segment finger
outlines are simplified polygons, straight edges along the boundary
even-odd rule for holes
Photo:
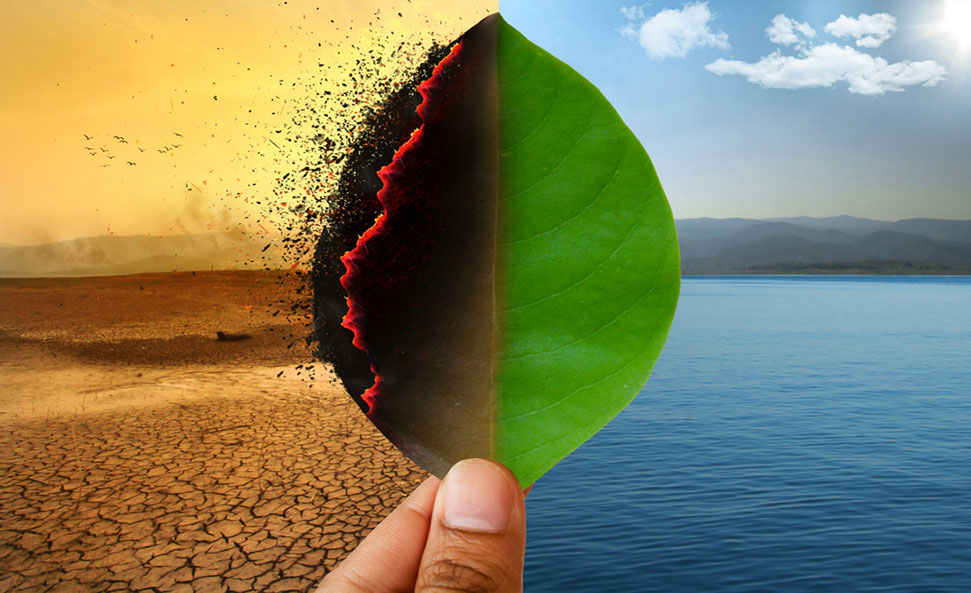
[[[525,548],[525,514],[524,499],[520,485],[512,473],[500,464],[479,459],[461,461],[451,469],[443,481],[436,498],[430,530],[418,574],[415,593],[520,593],[522,589],[523,561]]]
[[[440,481],[432,476],[419,486],[406,500],[375,528],[339,566],[336,570],[328,574],[318,588],[316,593],[396,593],[413,590],[423,549],[427,538],[436,494]]]

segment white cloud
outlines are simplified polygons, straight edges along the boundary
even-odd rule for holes
[[[856,18],[849,17],[841,14],[837,20],[826,25],[824,29],[828,33],[837,37],[855,37],[857,46],[867,48],[875,48],[880,46],[897,31],[896,17],[886,13],[877,14],[861,14]]]
[[[815,37],[816,31],[807,23],[800,23],[782,14],[777,14],[765,31],[770,41],[777,44],[784,45],[791,45],[800,42],[800,38],[797,33],[809,38]]]
[[[629,20],[643,20],[645,17],[643,10],[643,7],[638,6],[634,6],[628,7],[625,6],[620,9],[623,16]]]
[[[727,34],[721,31],[713,32],[709,26],[713,18],[706,2],[694,2],[683,6],[682,10],[664,9],[647,20],[641,8],[626,8],[621,11],[631,22],[620,32],[638,40],[639,44],[646,50],[649,57],[656,60],[661,60],[671,57],[683,57],[693,49],[708,46],[726,49],[730,48]]]
[[[734,60],[719,59],[705,67],[717,75],[744,75],[748,81],[766,88],[787,89],[830,87],[842,81],[847,83],[850,92],[867,95],[881,95],[887,92],[899,92],[912,85],[935,86],[948,75],[947,70],[937,62],[932,60],[918,62],[904,61],[891,64],[882,58],[876,58],[849,46],[841,46],[834,43],[828,43],[800,51],[800,56],[786,56],[777,51],[753,63]]]

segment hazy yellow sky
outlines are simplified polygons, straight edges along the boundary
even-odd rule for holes
[[[448,41],[497,8],[496,0],[430,1],[344,0],[271,2],[227,0],[181,1],[13,0],[4,3],[4,17],[0,23],[0,199],[0,243],[26,244],[101,234],[164,234],[222,228],[230,223],[255,224],[243,218],[242,202],[225,196],[263,194],[272,190],[273,164],[263,132],[288,120],[287,108],[307,100],[308,92],[302,83],[319,76],[318,62],[341,66],[360,56],[350,45],[379,48],[399,38]],[[348,66],[327,71],[334,85],[352,72]]]

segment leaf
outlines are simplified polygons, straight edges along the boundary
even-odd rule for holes
[[[583,77],[506,25],[499,30],[500,141],[503,221],[499,244],[504,278],[501,302],[502,351],[499,366],[499,399],[497,455],[527,485],[594,434],[626,406],[643,387],[664,344],[675,311],[680,284],[678,249],[673,217],[653,167],[643,147],[600,92]]]
[[[664,344],[677,302],[680,278],[676,236],[671,212],[647,153],[599,91],[579,74],[532,43],[495,14],[466,33],[421,85],[420,126],[378,173],[383,186],[376,196],[384,213],[362,236],[343,258],[349,310],[341,323],[354,334],[334,330],[333,272],[316,274],[319,333],[344,354],[334,357],[321,350],[373,423],[410,457],[440,476],[457,460],[473,456],[497,459],[510,467],[527,486],[611,420],[641,390]],[[374,206],[366,191],[342,193]],[[364,366],[369,366],[374,384],[365,390]],[[350,338],[360,354],[350,356]]]

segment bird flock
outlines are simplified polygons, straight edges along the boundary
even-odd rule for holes
[[[84,148],[90,156],[96,158],[100,167],[110,167],[115,158],[122,157],[118,162],[130,166],[137,166],[142,158],[142,155],[150,150],[162,154],[168,154],[174,156],[175,151],[184,145],[181,141],[174,139],[169,142],[149,148],[142,146],[139,140],[135,139],[130,142],[128,138],[117,134],[100,136],[84,133]],[[173,131],[170,135],[180,139],[183,138],[183,134]]]

